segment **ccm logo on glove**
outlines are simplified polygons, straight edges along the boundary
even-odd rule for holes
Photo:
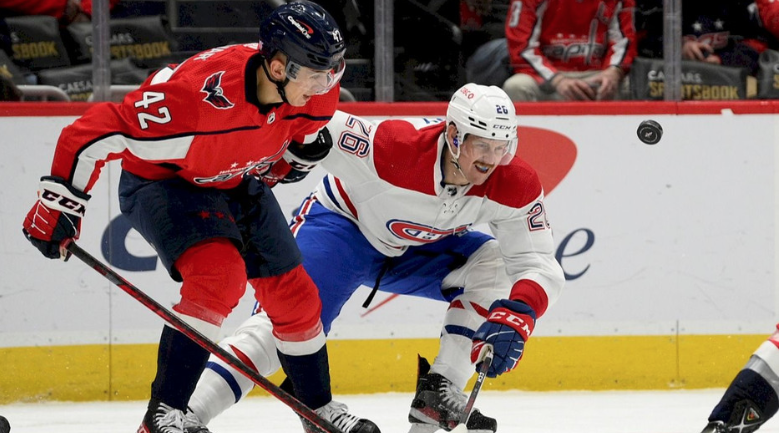
[[[523,339],[526,341],[532,332],[535,320],[528,315],[523,315],[517,314],[509,310],[503,308],[499,308],[489,314],[487,320],[492,322],[501,323],[510,326],[520,333]]]
[[[46,206],[50,208],[83,217],[85,213],[86,207],[82,202],[71,199],[48,189],[43,189],[40,196],[42,200],[46,202]]]

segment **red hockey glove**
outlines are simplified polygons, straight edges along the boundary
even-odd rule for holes
[[[80,223],[85,211],[90,196],[76,189],[62,178],[50,176],[43,176],[39,188],[39,198],[27,215],[23,223],[23,232],[26,238],[47,257],[55,259],[63,257],[59,245],[66,239],[78,239],[80,232]],[[64,259],[68,258],[70,254],[65,254]]]
[[[525,343],[531,334],[535,324],[536,315],[534,310],[523,302],[503,299],[494,301],[491,306],[487,319],[479,328],[473,337],[473,343],[471,353],[471,362],[476,364],[477,371],[487,345],[491,345],[494,356],[493,362],[488,371],[486,376],[493,378],[503,373],[513,370],[523,355]]]
[[[320,162],[328,155],[332,145],[332,139],[327,128],[323,128],[317,135],[315,141],[305,144],[292,142],[284,154],[281,160],[275,162],[266,172],[261,175],[261,179],[272,188],[278,183],[292,183],[299,182],[309,174],[316,166]]]

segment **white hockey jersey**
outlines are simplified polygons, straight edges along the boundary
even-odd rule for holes
[[[443,138],[444,124],[443,119],[386,120],[376,124],[352,115],[337,111],[327,126],[333,139],[333,149],[321,165],[330,173],[320,182],[315,191],[316,198],[327,208],[352,220],[374,248],[388,256],[401,256],[409,247],[421,245],[466,231],[476,225],[487,223],[499,244],[512,285],[512,299],[532,300],[539,317],[558,298],[564,283],[563,271],[554,257],[554,245],[543,202],[543,190],[535,170],[519,157],[515,157],[509,165],[499,166],[484,184],[460,186],[443,184],[442,156],[446,145]]]

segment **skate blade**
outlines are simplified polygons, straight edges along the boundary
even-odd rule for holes
[[[409,433],[446,433],[446,430],[440,429],[435,425],[425,424],[421,424],[413,423],[410,428]]]
[[[412,426],[408,433],[470,433],[465,424],[458,424],[455,428],[448,432],[446,430],[437,428],[436,426],[424,424],[412,424]]]

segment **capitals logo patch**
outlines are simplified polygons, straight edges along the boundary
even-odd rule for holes
[[[225,71],[221,71],[212,75],[205,80],[204,85],[201,91],[208,95],[203,100],[209,103],[217,109],[230,109],[235,105],[225,97],[223,93],[223,89],[221,87],[221,78]]]

